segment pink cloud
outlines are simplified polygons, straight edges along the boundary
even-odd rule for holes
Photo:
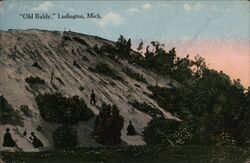
[[[233,79],[240,79],[244,87],[246,87],[250,86],[250,56],[249,51],[250,53],[249,45],[249,41],[231,41],[211,40],[202,40],[204,41],[194,42],[191,41],[187,42],[182,42],[176,43],[177,54],[182,54],[184,57],[186,54],[190,54],[190,56],[194,56],[198,54],[204,58],[209,66],[209,67],[217,70],[221,70],[227,74]]]
[[[170,49],[176,46],[177,55],[183,57],[188,54],[191,58],[198,54],[205,59],[210,68],[220,71],[221,69],[225,73],[229,75],[233,79],[240,79],[243,86],[246,88],[250,85],[250,48],[249,41],[240,41],[222,40],[216,39],[218,40],[210,40],[192,41],[194,40],[188,41],[189,40],[183,41],[160,41],[166,45],[166,49]],[[149,40],[144,40],[144,48],[151,43]],[[134,50],[138,45],[139,41],[135,41],[133,45]]]

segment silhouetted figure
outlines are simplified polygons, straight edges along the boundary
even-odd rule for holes
[[[34,67],[38,67],[36,68],[42,69],[42,68],[39,64],[35,58],[33,65],[32,63],[33,68]]]
[[[26,129],[23,133],[23,136],[26,136],[27,134]]]
[[[31,132],[30,140],[31,139],[32,140],[32,144],[34,148],[44,147],[43,143],[39,140],[41,139],[39,139],[35,136],[34,132]]]
[[[80,69],[81,68],[79,64],[78,65],[76,60],[73,61],[73,66],[74,66]]]
[[[1,146],[6,147],[17,147],[16,143],[12,138],[11,134],[9,132],[9,128],[6,128],[6,132],[4,136],[3,145]]]
[[[91,97],[90,104],[95,106],[96,104],[96,94],[95,96],[94,90],[92,90]]]
[[[77,64],[76,60],[73,61],[73,66],[76,66]]]
[[[129,124],[127,128],[127,135],[132,135],[130,136],[135,135],[135,130],[134,126],[133,126],[131,121],[129,121]]]

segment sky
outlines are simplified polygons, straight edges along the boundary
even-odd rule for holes
[[[240,79],[246,88],[250,85],[250,49],[249,45],[250,37],[250,3],[246,0],[231,0],[201,1],[197,0],[193,1],[131,1],[71,1],[19,1],[11,0],[1,2],[0,15],[0,30],[17,29],[29,29],[33,28],[64,31],[64,29],[92,35],[96,35],[108,39],[116,41],[119,35],[123,35],[127,38],[131,38],[133,47],[137,47],[142,38],[145,46],[155,39],[166,45],[166,49],[176,47],[177,55],[184,56],[188,54],[192,57],[198,54],[206,59],[206,61],[210,67],[230,75],[232,79]],[[51,14],[53,13],[86,15],[86,13],[99,13],[102,19],[58,19],[54,18],[50,20],[23,19],[20,15],[27,13],[46,13]]]

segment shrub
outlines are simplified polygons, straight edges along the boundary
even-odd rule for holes
[[[32,115],[31,111],[27,105],[22,105],[21,104],[20,109],[24,114],[25,115],[29,117],[31,117],[31,113]]]
[[[102,52],[103,51],[99,48],[98,47],[96,43],[93,48],[93,49],[97,54],[101,54]]]
[[[154,108],[147,104],[146,102],[140,103],[134,100],[135,101],[129,102],[134,108],[135,108],[151,116],[152,118],[163,117],[163,113],[159,110],[156,108]]]
[[[211,141],[217,145],[228,145],[232,146],[237,145],[237,141],[233,139],[233,137],[227,133],[223,132],[222,133],[215,135],[211,136]]]
[[[131,78],[136,80],[139,81],[146,83],[147,83],[146,79],[142,76],[144,75],[137,72],[135,72],[131,69],[127,67],[126,68],[122,68],[124,69],[122,70],[125,74]]]
[[[55,148],[64,149],[73,148],[78,144],[76,132],[72,130],[73,129],[67,126],[62,126],[58,128],[52,133],[52,136]]]
[[[119,76],[115,74],[118,72],[116,72],[110,68],[107,64],[103,63],[98,63],[100,64],[97,64],[95,68],[91,70],[97,73],[99,73],[112,78],[116,80],[121,80],[123,79]]]
[[[31,77],[27,77],[25,80],[29,85],[40,84],[45,84],[45,80],[41,78],[36,76],[37,77],[29,76]]]
[[[63,40],[68,41],[72,41],[71,37],[68,36],[64,34],[63,36]]]
[[[108,54],[114,56],[112,55],[116,54],[116,49],[113,47],[109,45],[104,45],[102,46],[101,46],[100,50],[101,52],[105,52],[108,53]]]
[[[88,48],[89,46],[89,45],[84,39],[77,37],[73,37],[73,41],[74,40],[79,43],[87,46]]]
[[[112,105],[103,104],[101,107],[100,113],[99,114],[96,118],[94,129],[94,134],[93,132],[94,137],[98,143],[105,145],[115,145],[121,142],[121,130],[123,127],[124,118],[120,115],[116,105],[110,106]]]
[[[158,87],[150,86],[149,85],[148,90],[152,91],[153,95],[151,95],[151,98],[155,100],[159,105],[159,106],[168,111],[171,111],[172,115],[176,110],[174,109],[175,103],[176,105],[177,95],[175,89],[171,89],[164,87]]]
[[[18,125],[22,126],[23,125],[22,118],[18,113],[18,111],[15,111],[15,110],[11,104],[6,100],[4,96],[0,96],[0,124],[7,124]]]
[[[147,144],[158,144],[177,145],[188,144],[191,140],[192,139],[192,135],[187,127],[181,125],[181,122],[180,122],[173,120],[167,120],[163,118],[156,118],[152,120],[151,120],[146,128],[145,127],[144,134],[144,139]]]
[[[41,116],[44,120],[60,123],[68,123],[73,124],[79,122],[77,121],[82,121],[87,120],[93,117],[94,117],[94,115],[92,111],[87,107],[84,101],[77,96],[69,97],[71,98],[63,97],[60,93],[50,94],[46,93],[46,94],[37,96],[36,99]]]

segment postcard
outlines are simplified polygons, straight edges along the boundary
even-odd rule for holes
[[[110,1],[98,0],[94,1],[60,0],[49,1],[13,0],[0,0],[0,119],[0,162],[129,162],[179,162],[199,163],[204,162],[229,162],[250,163],[250,12],[250,4],[248,0],[222,0],[218,1],[190,0],[171,1],[173,0],[122,1],[114,0]]]

